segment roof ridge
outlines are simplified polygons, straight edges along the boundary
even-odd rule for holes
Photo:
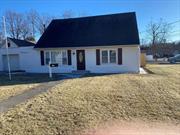
[[[118,15],[131,14],[136,14],[136,12],[134,11],[130,12],[116,13],[108,14],[98,15],[88,16],[78,17],[70,18],[56,19],[52,19],[52,21],[62,21],[69,20],[80,19],[89,18],[102,17],[113,16]]]
[[[12,40],[17,40],[26,42],[34,44],[36,44],[32,42],[27,40],[19,39],[8,37],[6,37]]]

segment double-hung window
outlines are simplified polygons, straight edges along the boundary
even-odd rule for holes
[[[48,65],[50,61],[50,52],[45,52],[45,64]]]
[[[116,63],[116,50],[109,50],[109,56],[110,54],[109,59],[110,63]]]
[[[68,65],[68,62],[67,51],[62,51],[62,65]]]
[[[60,63],[60,52],[56,51],[52,51],[51,54],[51,63]]]
[[[102,53],[102,64],[104,64],[108,63],[108,50],[103,50]]]
[[[67,51],[65,50],[61,50],[63,51],[46,51],[45,54],[45,62],[47,66],[51,60],[51,63],[58,63],[60,65],[68,65],[68,60]]]
[[[117,62],[117,57],[116,59],[117,55],[117,51],[115,50],[102,50],[101,53],[101,63],[104,64],[116,64]]]

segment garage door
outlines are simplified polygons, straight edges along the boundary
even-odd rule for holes
[[[9,57],[9,59],[11,71],[15,71],[20,70],[19,61],[19,55],[17,54],[10,54]],[[5,55],[3,55],[2,60],[3,58],[2,62],[3,60],[3,67],[4,71],[8,71],[8,67],[7,56]]]

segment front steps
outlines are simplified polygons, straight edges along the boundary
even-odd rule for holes
[[[83,74],[87,74],[91,72],[87,70],[73,70],[72,73],[74,74],[78,74],[82,75]]]

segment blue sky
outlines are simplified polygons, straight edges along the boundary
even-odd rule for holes
[[[177,21],[179,21],[179,22],[173,24],[172,27],[174,32],[169,36],[171,36],[171,40],[180,40],[180,4],[180,0],[1,0],[0,3],[0,16],[2,16],[5,11],[8,10],[13,10],[24,13],[31,9],[34,9],[43,14],[46,13],[51,14],[49,15],[61,16],[64,10],[65,11],[70,10],[74,12],[74,14],[78,16],[78,14],[84,13],[90,16],[91,15],[98,15],[105,14],[118,13],[135,11],[137,16],[138,26],[140,33],[141,31],[140,38],[145,37],[145,32],[147,24],[151,21],[151,20],[156,21],[162,18],[169,23]]]

